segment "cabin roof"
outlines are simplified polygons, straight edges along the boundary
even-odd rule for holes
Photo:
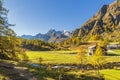
[[[88,47],[89,49],[94,48],[97,46],[95,45]]]

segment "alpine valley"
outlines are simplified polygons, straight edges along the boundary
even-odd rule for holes
[[[0,80],[120,80],[120,0],[64,0],[0,0]],[[15,31],[9,26],[13,25],[8,22],[8,15],[7,17],[8,10],[4,6],[4,1],[9,3],[5,4],[9,7],[13,4],[11,8],[13,12],[11,14],[15,13],[15,15],[11,16],[14,21],[21,27],[16,27]],[[86,10],[89,10],[89,12],[96,10],[97,8],[98,12],[86,22],[81,26],[76,26],[75,28],[72,24],[76,25],[77,24],[79,25],[82,21],[84,21],[83,17],[86,18],[90,17],[91,13],[87,13]],[[72,27],[73,31],[69,31],[65,30],[61,31],[57,31],[54,29],[47,30],[49,31],[44,34],[40,33],[45,31],[44,30],[49,28],[49,26],[53,25],[57,26],[61,26],[62,23],[62,27],[58,27],[58,29],[62,29],[61,28],[70,30]],[[28,30],[33,33],[37,32],[39,30],[38,34],[33,35],[29,35],[15,36],[22,34],[27,33]],[[16,34],[18,28],[21,34]],[[98,9],[99,4],[102,8]],[[106,3],[108,5],[102,5]],[[19,25],[23,22],[23,25]],[[39,25],[38,22],[42,22]],[[79,20],[77,19],[81,19],[81,22]],[[28,27],[30,29],[25,29]],[[41,26],[43,26],[41,30]],[[7,4],[9,4],[10,1],[10,5]],[[34,28],[34,30],[31,29]]]

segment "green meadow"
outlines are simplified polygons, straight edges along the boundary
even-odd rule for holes
[[[42,58],[43,59],[43,63],[50,64],[48,63],[52,64],[50,63],[55,64],[69,64],[77,62],[76,61],[76,51],[28,51],[26,52],[29,58],[29,60],[35,63],[37,63],[39,58]]]
[[[45,64],[78,64],[76,63],[80,61],[77,60],[77,51],[28,51],[26,52],[29,58],[29,60],[33,62],[34,63],[38,63],[38,59],[41,58],[43,59],[42,63]],[[93,78],[95,78],[100,77],[96,75],[96,71],[94,70],[86,70],[83,72],[79,69],[74,69],[72,70],[73,69],[66,71],[63,73],[61,74],[66,75],[66,78],[64,79],[68,78],[68,80],[70,79],[71,80],[79,80],[79,79],[81,80],[82,79],[81,75],[86,75],[85,79],[82,80],[93,80]],[[44,69],[40,70],[43,72],[39,72],[38,69],[30,69],[31,72],[35,73],[37,78],[39,79],[43,79],[43,75],[45,79],[46,80],[57,80],[60,74],[61,73],[53,70],[50,70],[50,73],[49,70]],[[120,75],[120,70],[118,66],[117,68],[115,67],[112,69],[106,69],[100,70],[100,74],[103,75],[104,79],[107,80],[120,80],[119,73]],[[120,50],[112,50],[108,52],[108,55],[104,56],[105,60],[104,62],[106,63],[109,62],[120,62]],[[87,62],[85,63],[90,63],[91,59],[91,57],[89,56],[87,56]],[[50,75],[53,74],[55,75]],[[96,78],[95,80],[97,80]]]
[[[103,70],[100,70],[100,74],[102,74],[104,76],[105,80],[120,80],[120,75],[119,77],[120,73],[120,70],[112,69],[107,69]],[[74,75],[78,76],[82,74],[86,74],[89,76],[96,76],[94,72],[96,71],[93,70],[83,72],[85,73],[80,72],[82,71],[80,70],[76,71],[71,71],[66,74],[73,75]]]
[[[42,63],[49,64],[76,64],[78,62],[76,57],[77,55],[77,51],[28,51],[26,52],[29,58],[29,60],[35,63],[38,63],[38,59],[41,58],[43,59]],[[120,50],[112,50],[110,53],[109,51],[107,56],[104,56],[105,60],[105,62],[120,62]],[[90,63],[91,57],[88,56],[86,59],[87,59],[87,63]]]
[[[101,70],[100,73],[104,75],[105,79],[106,80],[120,80],[120,70],[112,70],[114,69],[110,70],[108,69],[106,70]]]

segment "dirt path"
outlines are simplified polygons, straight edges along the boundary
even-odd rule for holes
[[[8,77],[9,77],[10,80],[38,80],[38,79],[34,77],[34,75],[30,72],[29,71],[27,67],[18,67],[12,64],[13,63],[0,62],[0,66],[1,70],[8,71],[4,73],[1,73],[0,71],[0,74],[2,74]]]
[[[30,73],[26,67],[14,67],[13,72],[16,76],[17,73],[17,76],[12,79],[14,80],[37,80],[32,73]]]

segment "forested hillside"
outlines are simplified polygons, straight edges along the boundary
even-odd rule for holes
[[[40,51],[45,51],[54,50],[56,47],[57,46],[53,43],[51,43],[45,42],[41,40],[36,40],[38,39],[34,40],[36,39],[31,40],[27,39],[21,39],[22,44],[21,42],[22,48],[23,48],[27,50]]]

